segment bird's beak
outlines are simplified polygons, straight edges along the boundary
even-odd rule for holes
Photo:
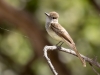
[[[45,12],[45,15],[49,17],[50,15],[49,14]]]

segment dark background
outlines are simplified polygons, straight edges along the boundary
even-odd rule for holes
[[[91,58],[95,58],[97,55],[97,60],[100,61],[100,0],[0,0],[0,75],[53,75],[43,55],[43,49],[45,45],[54,45],[59,42],[55,40],[50,37],[47,33],[45,29],[45,17],[44,12],[49,12],[54,11],[58,12],[60,16],[59,21],[60,24],[64,26],[69,33],[75,42],[77,48],[80,53]],[[85,69],[82,65],[79,59],[69,54],[63,52],[49,51],[48,53],[51,60],[55,68],[59,74],[60,75],[96,75],[89,64],[87,62],[87,66]],[[100,69],[95,67],[98,72],[100,72]],[[63,46],[66,48],[69,48],[64,44]]]

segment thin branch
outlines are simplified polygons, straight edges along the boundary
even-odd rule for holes
[[[57,50],[58,48],[55,46],[45,46],[44,49],[44,55],[51,69],[54,74],[54,75],[58,75],[58,74],[52,64],[49,58],[48,59],[47,51],[52,50]],[[91,64],[99,68],[100,68],[100,63],[92,59],[81,54],[80,54],[83,59],[90,64]],[[59,51],[61,51],[71,54],[75,56],[77,56],[75,52],[73,50],[69,49],[68,49],[61,47],[60,49],[59,47]]]
[[[93,71],[98,75],[100,75],[96,70],[90,62],[89,64],[92,68]],[[97,57],[95,57],[94,61],[96,62],[97,61]]]
[[[91,66],[93,71],[98,75],[100,75],[92,65],[89,66]]]
[[[44,55],[47,60],[48,63],[50,67],[54,74],[54,75],[58,75],[58,74],[52,64],[50,60],[47,55],[47,51],[49,50],[53,50],[47,47],[49,46],[45,46],[44,49]]]

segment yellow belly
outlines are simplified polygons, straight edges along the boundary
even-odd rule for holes
[[[47,29],[48,34],[53,38],[56,40],[61,41],[63,41],[61,37],[58,36],[55,32],[50,29]]]

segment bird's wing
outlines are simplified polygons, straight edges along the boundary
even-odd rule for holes
[[[58,23],[51,23],[50,28],[51,26],[51,28],[54,32],[65,40],[67,40],[70,44],[74,44],[73,40],[72,39],[66,30]]]
[[[82,58],[77,50],[75,46],[75,44],[72,39],[68,33],[60,24],[52,23],[51,24],[51,28],[55,33],[61,37],[63,37],[61,38],[65,40],[63,41],[66,41],[69,46],[74,50],[79,58],[83,64],[84,67],[86,67],[86,63]]]

